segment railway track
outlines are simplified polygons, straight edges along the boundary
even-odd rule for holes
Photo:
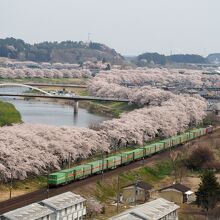
[[[57,188],[53,188],[49,189],[49,193],[47,189],[48,188],[45,188],[29,193],[19,196],[2,202],[0,202],[0,215],[4,213],[30,204],[36,202],[38,202],[49,197],[57,195],[68,191],[72,191],[80,187],[83,187],[91,183],[93,183],[99,181],[103,178],[104,179],[121,173],[125,171],[129,170],[148,165],[155,161],[157,161],[166,157],[168,157],[170,150],[168,150],[152,156],[138,161],[136,161],[125,166],[122,166],[104,173],[92,176],[85,179],[79,180],[63,186]],[[187,147],[186,145],[182,145],[182,146],[175,147],[175,149],[179,148],[183,149]],[[207,134],[209,135],[207,135],[203,137],[208,137],[212,134]],[[218,128],[213,132],[216,132],[220,129]]]
[[[83,187],[93,182],[93,183],[105,178],[110,177],[131,169],[134,169],[153,162],[154,160],[162,158],[167,155],[168,155],[169,151],[165,151],[160,154],[157,154],[151,157],[147,158],[143,160],[136,161],[132,163],[125,166],[122,166],[104,173],[92,176],[85,179],[82,179],[60,187],[54,188],[49,189],[49,193],[48,193],[47,188],[45,188],[29,193],[1,202],[0,203],[0,214],[25,206],[35,202],[38,202],[44,199],[48,198],[48,194],[49,194],[49,197],[53,196],[69,191],[73,190],[80,187]]]

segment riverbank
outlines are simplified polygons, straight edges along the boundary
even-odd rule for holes
[[[18,83],[22,84],[31,83],[37,83],[60,84],[73,84],[82,85],[86,85],[89,79],[87,78],[22,78],[6,79],[2,79],[1,77],[0,82],[1,83]]]
[[[133,104],[124,103],[112,102],[94,101],[83,101],[79,103],[79,106],[86,109],[91,113],[103,115],[111,117],[118,118],[120,117],[120,114],[134,110],[138,106],[131,105]]]
[[[21,115],[18,110],[17,110],[13,104],[6,102],[4,102],[0,101],[0,127],[3,126],[9,126],[16,123],[21,123],[22,121]]]

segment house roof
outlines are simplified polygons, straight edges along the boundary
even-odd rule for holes
[[[191,190],[189,189],[191,188],[184,186],[186,185],[179,184],[181,183],[178,183],[171,185],[163,188],[158,191],[162,191],[168,189],[174,189],[183,193],[184,193]]]
[[[123,212],[118,215],[111,218],[108,219],[110,220],[154,220],[158,220],[177,210],[180,207],[174,203],[169,201],[162,198],[158,198],[158,199],[143,204],[127,210]]]
[[[17,209],[6,213],[2,215],[4,217],[10,220],[33,220],[38,219],[44,217],[53,213],[53,211],[47,207],[41,205],[37,203],[33,203],[33,204]]]
[[[61,194],[42,201],[41,202],[41,203],[56,210],[61,210],[63,209],[85,201],[85,199],[79,195],[75,194],[71,192],[68,192]]]
[[[139,182],[128,185],[125,187],[123,188],[128,188],[132,186],[135,186],[136,184],[136,187],[141,188],[146,190],[150,190],[154,187],[153,186],[149,184],[142,181],[137,181]]]

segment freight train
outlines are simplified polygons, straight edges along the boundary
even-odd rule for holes
[[[159,153],[163,151],[187,142],[204,135],[212,132],[213,128],[212,126],[208,126],[208,127],[191,130],[180,135],[175,136],[153,143],[147,145],[136,149],[121,153],[119,153],[113,156],[108,157],[98,160],[86,163],[67,169],[61,170],[57,172],[51,173],[48,178],[48,182],[50,187],[52,187],[67,184],[74,181],[85,178],[92,175],[96,174],[101,173],[107,170],[114,169],[118,167],[146,157],[149,157],[154,154]]]

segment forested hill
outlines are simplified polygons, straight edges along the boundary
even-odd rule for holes
[[[207,60],[208,58],[208,61],[212,63],[216,63],[219,64],[220,62],[220,53],[216,53],[208,55]]]
[[[163,65],[175,63],[192,63],[197,64],[195,63],[202,64],[209,63],[209,60],[199,55],[193,54],[178,54],[167,56],[161,54],[155,53],[145,53],[138,56],[137,56],[136,60],[136,64],[139,66],[143,66],[147,64],[154,64]]]
[[[0,39],[0,57],[7,57],[13,59],[24,60],[28,60],[38,62],[50,62],[73,63],[79,63],[90,60],[91,61],[98,61],[103,60],[110,62],[114,64],[119,64],[123,62],[123,57],[114,50],[102,44],[93,42],[89,43],[68,41],[59,42],[45,42],[32,45],[24,42],[23,40],[11,38],[7,38],[5,39]]]

